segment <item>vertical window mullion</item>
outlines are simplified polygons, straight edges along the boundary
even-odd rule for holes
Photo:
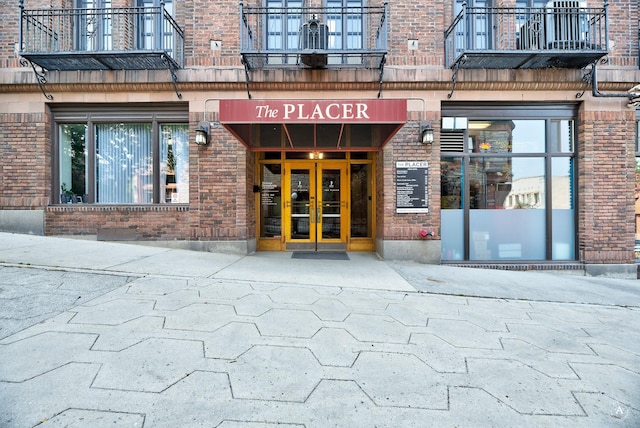
[[[152,123],[152,168],[153,174],[152,178],[153,184],[153,189],[152,202],[157,205],[160,201],[160,140],[159,125],[156,119]]]
[[[469,137],[469,129],[464,129],[464,152],[462,161],[463,165],[462,184],[462,195],[463,223],[464,227],[463,236],[463,247],[464,249],[463,260],[470,260],[470,245],[471,241],[470,236],[470,193],[469,180],[470,160],[468,144],[467,144]]]
[[[552,225],[553,219],[552,186],[553,177],[552,170],[552,161],[550,153],[551,131],[551,119],[547,118],[545,121],[545,151],[544,155],[545,159],[545,205],[546,209],[545,216],[546,228],[545,226],[546,240],[546,260],[552,260],[553,248],[553,229]]]
[[[95,125],[90,119],[87,124],[87,145],[86,149],[88,154],[87,159],[87,181],[88,203],[94,203],[97,201],[97,195],[96,164],[97,166],[96,157]]]

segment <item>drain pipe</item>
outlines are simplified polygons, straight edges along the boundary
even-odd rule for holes
[[[632,87],[629,92],[625,93],[601,93],[598,88],[597,71],[597,62],[593,62],[591,73],[592,95],[595,97],[611,97],[628,98],[631,103],[635,102],[636,99],[640,98],[640,93],[632,91],[639,87],[637,86]]]

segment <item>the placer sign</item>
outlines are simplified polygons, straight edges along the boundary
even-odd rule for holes
[[[220,123],[249,123],[264,122],[287,123],[405,123],[407,114],[406,105],[406,100],[220,100]]]
[[[318,120],[322,121],[326,119],[335,120],[371,119],[367,112],[369,106],[364,103],[331,103],[325,106],[315,103],[311,105],[303,103],[284,103],[282,107],[284,111],[272,107],[268,104],[256,106],[258,119],[271,118],[281,118],[286,121],[293,120]]]
[[[428,161],[407,161],[405,162],[396,162],[396,213],[428,213]]]

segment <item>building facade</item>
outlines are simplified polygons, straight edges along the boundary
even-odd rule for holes
[[[593,274],[616,272],[635,276],[636,204],[636,157],[638,153],[639,9],[637,2],[553,0],[432,0],[387,2],[375,0],[262,0],[201,2],[186,0],[52,0],[45,6],[33,0],[1,2],[4,19],[0,36],[0,230],[49,235],[82,235],[101,240],[144,241],[183,248],[246,254],[256,251],[375,251],[384,258],[434,263],[511,266],[515,268],[580,267]]]

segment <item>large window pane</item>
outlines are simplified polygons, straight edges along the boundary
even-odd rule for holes
[[[552,158],[552,186],[551,190],[552,194],[552,256],[553,260],[570,260],[575,259],[575,220],[574,203],[573,158]]]
[[[525,259],[529,260],[544,259],[546,254],[545,200],[545,185],[544,158],[483,157],[471,159],[469,176],[471,197],[470,226],[470,260],[510,260]]]
[[[281,184],[282,171],[281,164],[266,164],[262,165],[261,172],[260,204],[261,226],[260,237],[280,237],[282,232],[281,227],[282,182]]]
[[[177,124],[175,125],[162,125],[160,128],[161,132],[160,151],[160,170],[161,198],[160,202],[181,203],[189,203],[189,162],[188,139],[188,126],[184,124]]]
[[[351,237],[356,238],[372,237],[372,189],[371,164],[352,164],[350,177],[351,181]]]
[[[152,134],[150,124],[105,124],[96,126],[96,147],[97,193],[96,202],[103,203],[130,203],[147,204],[153,202]]]
[[[462,158],[444,157],[441,160],[441,214],[442,260],[460,260],[464,258],[464,234],[463,189],[464,178]]]
[[[550,152],[571,153],[574,151],[573,136],[574,132],[573,127],[573,121],[565,120],[550,121],[550,139],[548,143]]]
[[[87,127],[85,124],[66,124],[59,127],[59,167],[60,203],[82,202],[86,202],[87,198],[87,185],[86,181],[87,175],[86,171],[87,159],[86,143]]]
[[[471,140],[471,150],[476,153],[543,153],[545,150],[545,121],[541,120],[495,120],[491,121],[469,121],[469,137]]]

